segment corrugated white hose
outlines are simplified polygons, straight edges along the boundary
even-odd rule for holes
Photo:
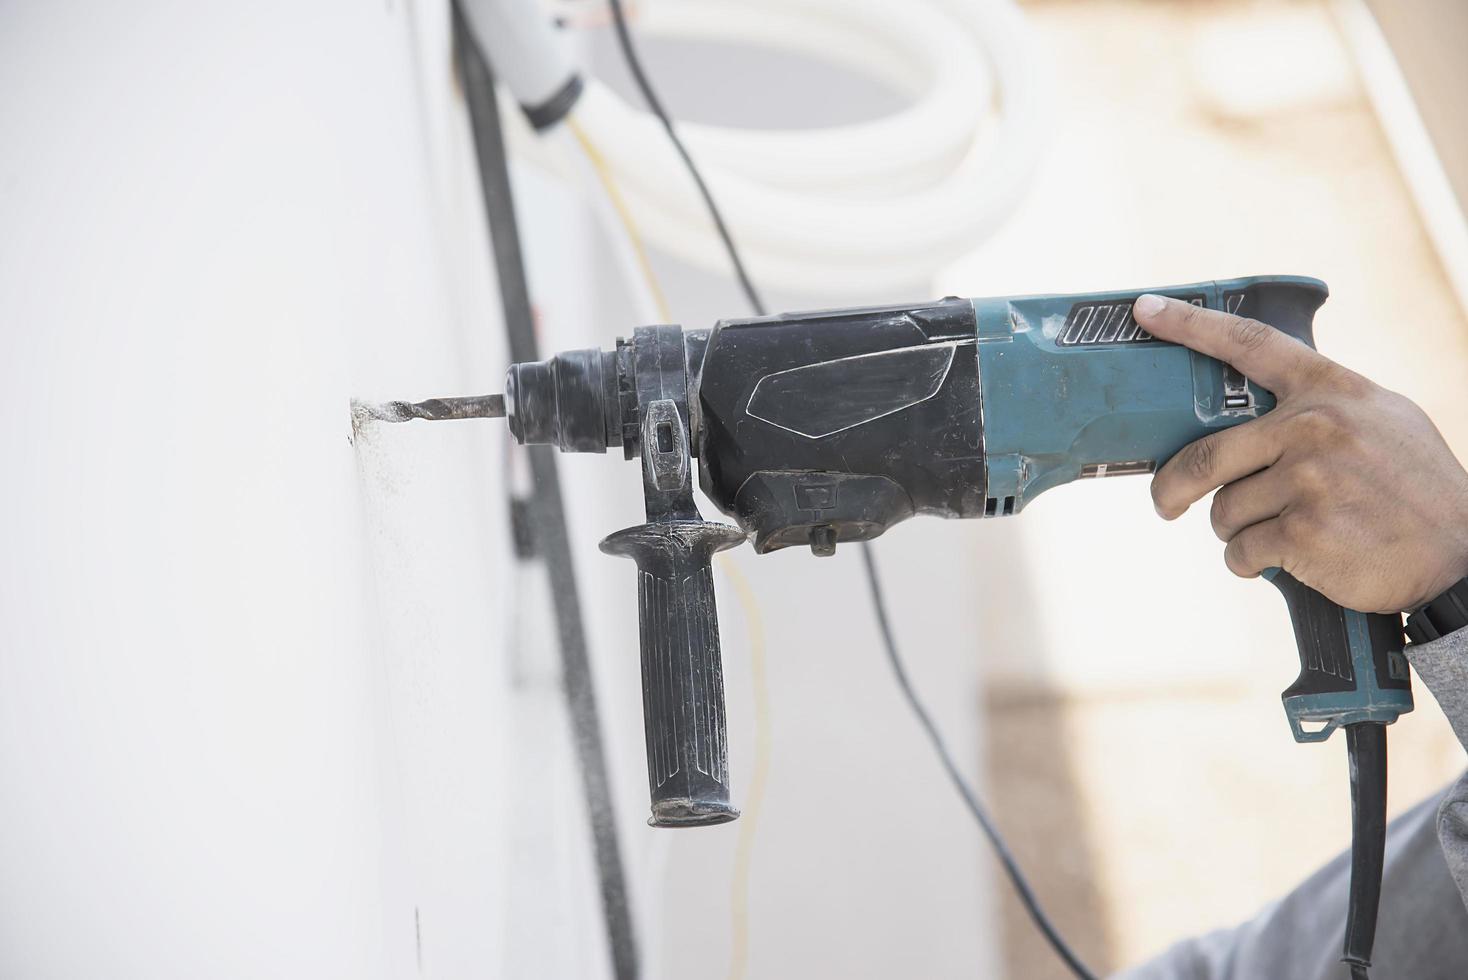
[[[645,0],[639,28],[649,34],[739,41],[787,49],[875,74],[914,96],[912,105],[881,120],[812,130],[765,131],[679,124],[758,281],[803,291],[873,290],[927,280],[934,270],[977,246],[1012,212],[1039,161],[1047,126],[1041,74],[1027,26],[1011,0]],[[646,236],[660,247],[710,269],[725,271],[727,261],[691,181],[655,120],[593,81],[575,113],[604,154]],[[514,141],[518,151],[545,159],[526,130]]]
[[[569,181],[571,187],[591,208],[604,244],[610,246],[610,254],[616,269],[618,281],[626,287],[625,295],[639,324],[669,323],[669,312],[661,308],[662,300],[642,268],[633,244],[592,165],[565,124],[540,136],[557,173]],[[605,334],[587,334],[592,343],[605,342]],[[571,117],[580,123],[578,111]]]
[[[886,117],[859,123],[808,130],[735,129],[684,122],[679,127],[691,147],[709,159],[700,168],[712,165],[771,186],[892,195],[890,181],[935,163],[951,165],[991,117],[993,87],[982,57],[957,23],[943,16],[893,16],[891,0],[781,0],[702,0],[692,3],[665,3],[650,7],[638,26],[651,34],[780,48],[884,81],[911,103]],[[922,0],[913,7],[932,7]]]

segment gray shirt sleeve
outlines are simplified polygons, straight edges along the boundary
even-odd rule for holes
[[[1407,648],[1406,652],[1415,672],[1436,698],[1464,748],[1468,750],[1468,627],[1438,640]],[[1464,901],[1468,906],[1468,776],[1464,776],[1446,795],[1437,814],[1437,829],[1445,860]]]
[[[1373,977],[1425,980],[1461,980],[1468,975],[1468,778],[1467,774],[1450,787],[1418,805],[1389,824],[1380,915],[1373,959]],[[1116,975],[1123,980],[1254,980],[1265,977],[1299,980],[1338,980],[1345,975],[1338,959],[1343,937],[1349,882],[1349,854],[1340,854],[1290,893],[1244,924],[1180,942],[1150,962]],[[1460,741],[1468,749],[1468,632],[1468,628],[1433,642],[1406,650],[1418,678],[1437,698]]]

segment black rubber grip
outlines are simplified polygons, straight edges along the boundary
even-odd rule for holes
[[[741,543],[745,537],[736,527],[699,521],[673,521],[640,525],[609,536],[601,546],[605,552],[633,557],[638,567],[638,599],[646,745],[653,826],[693,826],[725,822],[739,815],[730,804],[725,706],[719,634],[711,562],[713,552]]]
[[[1284,571],[1279,571],[1271,581],[1282,594],[1289,609],[1300,661],[1300,675],[1282,696],[1289,697],[1300,695],[1351,691],[1356,688],[1349,638],[1344,610],[1318,592],[1304,585]]]
[[[1313,317],[1329,295],[1322,282],[1264,281],[1254,283],[1241,290],[1225,291],[1221,299],[1226,311],[1263,322],[1313,348],[1315,344],[1313,334]]]
[[[1282,695],[1285,699],[1301,695],[1343,693],[1357,691],[1365,682],[1356,676],[1357,662],[1352,650],[1348,616],[1362,616],[1366,626],[1365,635],[1370,648],[1370,660],[1376,675],[1376,686],[1384,690],[1411,688],[1405,672],[1392,658],[1401,658],[1403,635],[1400,615],[1351,613],[1281,570],[1270,579],[1282,594],[1288,606],[1295,635],[1301,668],[1298,678]]]

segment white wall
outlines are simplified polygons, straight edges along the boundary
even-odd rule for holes
[[[504,542],[493,437],[469,427],[396,434],[353,447],[349,397],[488,388],[503,366],[467,148],[453,113],[445,9],[387,4],[145,3],[8,4],[0,12],[0,459],[0,838],[0,973],[7,977],[381,977],[493,973],[504,943],[508,724],[502,643]]]

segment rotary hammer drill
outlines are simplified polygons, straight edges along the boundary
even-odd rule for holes
[[[971,299],[725,320],[708,329],[644,326],[610,350],[576,350],[508,369],[504,398],[474,399],[470,414],[504,414],[516,441],[578,452],[621,451],[640,466],[647,520],[606,537],[601,550],[636,562],[647,763],[654,827],[718,824],[738,817],[730,802],[723,683],[711,564],[712,554],[749,540],[758,554],[801,544],[829,556],[841,542],[869,541],[914,514],[983,519],[1016,516],[1037,494],[1071,480],[1151,472],[1186,444],[1210,432],[1254,419],[1274,407],[1275,398],[1225,363],[1150,336],[1130,314],[1140,290],[1100,293]],[[1344,960],[1364,973],[1374,933],[1385,825],[1385,726],[1413,707],[1400,618],[1343,609],[1279,569],[1265,575],[1282,592],[1293,623],[1301,670],[1281,698],[1296,741],[1320,741],[1344,727],[1352,757],[1353,885]],[[1252,277],[1147,290],[1260,320],[1313,347],[1312,319],[1328,292],[1321,281],[1298,277]],[[705,521],[691,496],[695,478],[710,501],[738,525]],[[403,409],[438,418],[455,408],[437,401]]]

